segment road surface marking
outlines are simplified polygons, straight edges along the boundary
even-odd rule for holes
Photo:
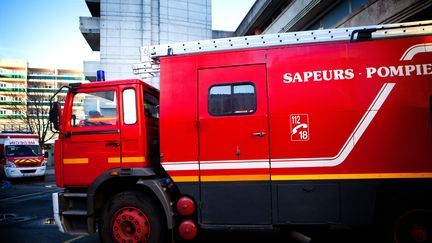
[[[78,236],[69,240],[65,241],[62,242],[64,243],[70,243],[74,241],[78,240],[84,237],[83,235],[79,236]]]

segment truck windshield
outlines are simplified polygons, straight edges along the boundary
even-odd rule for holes
[[[117,123],[117,113],[116,94],[114,90],[106,90],[108,91],[103,91],[84,93],[78,93],[73,97],[72,118],[71,123],[73,127],[100,126],[115,126]]]
[[[10,146],[6,146],[6,156],[12,157],[25,156],[37,156],[41,155],[41,150],[39,146],[37,145],[8,145]]]

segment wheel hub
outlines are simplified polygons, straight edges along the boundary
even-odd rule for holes
[[[422,226],[416,225],[414,225],[411,231],[411,233],[412,239],[416,242],[421,243],[426,242],[428,238],[428,234],[426,229]]]
[[[150,227],[148,219],[144,213],[138,208],[134,207],[123,207],[117,211],[114,215],[113,219],[112,228],[113,235],[117,242],[147,242],[150,234]]]
[[[432,224],[431,219],[432,215],[431,211],[427,210],[416,209],[409,211],[400,216],[396,222],[394,230],[394,238],[396,243],[430,243],[432,239],[431,240],[430,235],[432,228]]]

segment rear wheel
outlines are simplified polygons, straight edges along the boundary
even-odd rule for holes
[[[395,243],[432,243],[432,210],[424,209],[411,209],[405,211],[398,217],[394,223],[393,228],[393,238]]]
[[[100,235],[103,242],[141,242],[150,243],[163,242],[166,230],[165,221],[159,208],[156,203],[151,197],[136,191],[124,192],[118,194],[111,198],[104,208],[100,225]]]

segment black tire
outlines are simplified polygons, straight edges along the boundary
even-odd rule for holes
[[[400,210],[398,214],[394,219],[392,226],[392,234],[393,242],[398,243],[432,243],[432,210],[424,207],[408,207],[403,210]]]
[[[4,181],[2,180],[6,178],[4,169],[3,165],[0,165],[0,181]]]
[[[153,198],[138,191],[130,191],[117,194],[110,199],[103,209],[99,228],[101,241],[106,243],[121,242],[125,240],[124,242],[136,242],[157,243],[164,242],[166,227],[165,219],[160,209]]]
[[[385,210],[383,207],[383,214],[381,214],[380,226],[378,231],[381,236],[380,242],[403,243],[432,243],[432,210],[430,202],[430,199],[426,198],[418,199],[414,199],[414,196],[408,197],[396,198],[392,204],[390,202]]]

